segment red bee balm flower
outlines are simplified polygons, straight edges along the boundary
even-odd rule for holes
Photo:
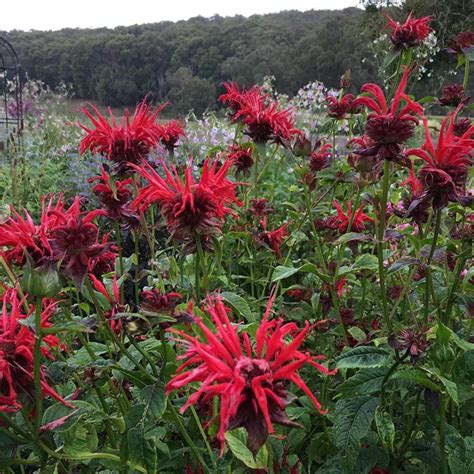
[[[70,277],[78,286],[82,285],[85,276],[95,259],[110,250],[111,244],[105,243],[99,243],[98,238],[99,231],[97,226],[91,222],[97,215],[97,210],[81,216],[79,199],[76,197],[69,213],[60,215],[60,222],[51,233],[49,237],[49,241],[53,252],[54,259],[61,262],[61,269],[66,277]]]
[[[474,30],[469,32],[460,32],[450,43],[450,47],[446,50],[450,53],[461,54],[466,54],[473,49],[474,45]]]
[[[284,238],[288,235],[286,230],[289,224],[287,222],[279,228],[271,230],[272,231],[267,230],[267,223],[266,216],[264,216],[261,222],[263,230],[256,235],[256,239],[259,244],[263,246],[271,249],[280,257],[282,257],[280,247]]]
[[[250,168],[254,165],[254,160],[252,154],[252,146],[244,146],[236,144],[230,146],[228,156],[227,154],[227,159],[231,161],[236,170],[236,175],[239,175],[241,173],[247,177],[250,173]]]
[[[27,315],[22,314],[22,308],[24,301],[19,299],[16,289],[8,288],[4,293],[2,300],[2,312],[0,320],[0,412],[11,411],[16,411],[22,408],[23,402],[34,399],[34,351],[35,337],[27,325],[24,325],[20,322],[30,316],[34,309],[33,307]],[[71,406],[47,383],[43,368],[40,373],[43,398],[49,396],[66,405]],[[49,348],[57,345],[57,338],[50,335],[43,339],[46,345],[41,348],[42,355],[52,359],[53,357]],[[44,309],[42,315],[42,326],[48,327],[48,319],[54,311],[54,304],[48,304]]]
[[[465,93],[463,85],[459,84],[450,84],[452,85],[447,85],[442,88],[441,94],[438,100],[441,105],[446,106],[453,106],[455,107],[462,103],[465,104],[469,102],[470,98],[463,93]]]
[[[330,165],[330,161],[332,156],[332,152],[330,151],[332,148],[330,144],[326,144],[317,149],[313,150],[310,155],[310,160],[309,165],[312,172],[314,173],[326,168]]]
[[[286,387],[291,381],[306,394],[320,413],[325,413],[317,399],[298,373],[305,364],[310,364],[324,374],[332,375],[337,371],[330,371],[325,367],[316,362],[325,358],[321,355],[313,356],[299,349],[305,338],[316,325],[310,325],[307,321],[304,329],[299,329],[295,323],[285,323],[282,319],[268,320],[274,298],[270,298],[266,311],[256,333],[254,347],[248,333],[231,324],[222,300],[219,296],[215,298],[207,297],[207,310],[213,321],[213,329],[208,328],[200,318],[196,316],[195,321],[204,334],[204,338],[194,337],[175,329],[169,331],[179,336],[178,340],[186,350],[179,358],[184,361],[173,378],[166,386],[166,393],[199,383],[200,387],[187,401],[180,411],[183,413],[187,408],[200,402],[209,402],[216,396],[220,401],[220,424],[217,436],[223,454],[224,446],[225,432],[242,426],[248,431],[248,447],[255,455],[265,442],[268,434],[274,432],[274,423],[290,426],[297,425],[285,414],[285,407],[289,403]]]
[[[177,145],[177,143],[181,137],[186,137],[186,134],[182,125],[178,120],[172,120],[168,122],[159,125],[160,136],[159,140],[162,145],[172,154]]]
[[[426,140],[421,149],[411,149],[406,152],[424,160],[425,164],[419,172],[419,179],[427,190],[417,200],[412,203],[412,208],[428,200],[432,203],[434,208],[444,208],[449,201],[461,203],[467,205],[472,199],[468,196],[462,196],[468,174],[469,168],[472,164],[472,151],[474,147],[474,140],[470,137],[474,136],[474,126],[470,127],[461,137],[454,136],[454,124],[456,120],[456,116],[462,106],[461,104],[456,111],[444,119],[442,123],[436,148],[431,137],[427,119],[423,120],[424,124]]]
[[[329,95],[326,99],[328,103],[328,116],[340,120],[346,118],[347,114],[353,114],[359,112],[359,107],[353,107],[353,101],[355,100],[355,96],[351,94],[346,94],[340,99]]]
[[[337,215],[328,218],[327,223],[328,227],[338,230],[342,234],[349,232],[361,232],[366,229],[365,222],[373,222],[373,219],[363,213],[363,206],[359,207],[353,215],[352,202],[349,200],[347,204],[347,213],[344,213],[341,206],[338,202],[334,201],[334,206],[336,207]],[[349,230],[349,225],[352,219],[352,224]]]
[[[115,163],[117,173],[130,172],[130,164],[140,164],[149,153],[152,148],[156,146],[161,135],[161,129],[155,122],[158,114],[164,106],[158,108],[153,112],[147,104],[143,102],[135,108],[133,117],[127,109],[120,125],[109,108],[109,112],[111,123],[100,112],[94,105],[90,105],[94,115],[86,108],[81,109],[90,120],[95,128],[89,128],[79,123],[80,127],[86,131],[87,135],[81,140],[80,149],[81,154],[87,150],[100,154]]]
[[[400,148],[407,140],[413,136],[414,128],[419,122],[416,115],[423,115],[423,107],[409,98],[405,93],[409,73],[409,69],[405,68],[403,76],[390,107],[388,107],[385,96],[381,88],[375,84],[365,84],[360,91],[370,96],[357,98],[353,104],[365,105],[375,113],[369,114],[364,134],[373,142],[367,148],[359,147],[353,152],[362,155],[377,156],[382,159],[403,162],[404,158]],[[398,110],[402,100],[406,102],[405,106]]]
[[[113,220],[121,220],[130,225],[136,225],[138,222],[138,216],[131,207],[132,190],[128,187],[133,183],[131,178],[121,181],[117,180],[113,181],[103,168],[101,168],[101,175],[91,178],[89,182],[97,182],[92,189],[93,193],[97,196],[99,200],[105,215]]]
[[[267,97],[263,92],[261,86],[253,86],[247,90],[244,85],[241,89],[237,83],[230,81],[230,82],[223,83],[227,93],[221,95],[218,100],[229,107],[231,118],[235,118],[236,114],[245,106],[248,100],[255,100],[263,102]]]
[[[192,173],[191,163],[186,170],[183,182],[173,166],[170,171],[164,163],[162,165],[165,175],[164,179],[149,165],[136,168],[142,177],[148,180],[149,185],[141,189],[134,203],[142,211],[156,201],[159,205],[168,223],[168,227],[172,238],[190,245],[194,248],[196,235],[203,237],[202,245],[210,247],[210,237],[219,233],[223,224],[225,215],[232,214],[232,210],[227,206],[232,203],[241,204],[235,197],[234,191],[238,183],[230,182],[226,176],[228,170],[232,163],[228,161],[218,168],[219,164],[216,160],[212,165],[206,160],[203,166],[200,181],[196,181]]]
[[[429,26],[432,17],[412,18],[412,13],[410,13],[404,23],[400,24],[387,15],[388,21],[386,28],[390,29],[390,39],[396,50],[399,50],[405,48],[407,49],[418,45],[424,41],[428,36],[431,30]]]

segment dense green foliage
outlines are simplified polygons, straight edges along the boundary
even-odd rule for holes
[[[241,83],[250,84],[261,82],[265,75],[275,75],[277,88],[281,93],[294,94],[303,85],[316,79],[331,87],[338,87],[340,77],[346,69],[351,68],[354,89],[375,76],[380,65],[373,59],[371,50],[372,42],[379,34],[386,20],[372,1],[367,10],[352,8],[339,11],[290,11],[265,15],[203,18],[199,17],[175,23],[166,22],[111,29],[65,29],[58,31],[8,32],[7,36],[17,49],[25,70],[32,79],[40,79],[53,88],[61,82],[74,84],[76,96],[115,106],[132,105],[148,94],[156,101],[170,100],[173,105],[172,113],[184,114],[192,107],[199,115],[207,108],[216,108],[216,96],[222,91],[221,82],[232,79]],[[452,35],[468,27],[472,20],[472,4],[461,0],[435,1],[418,0],[407,3],[405,10],[414,9],[417,14],[436,14],[435,27],[442,45],[448,42],[447,31]],[[446,74],[447,54],[441,51],[437,66],[438,76],[430,78],[430,84],[418,84],[423,92],[437,90]],[[407,13],[389,10],[397,18],[402,18]]]

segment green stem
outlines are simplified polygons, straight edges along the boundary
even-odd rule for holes
[[[469,81],[470,67],[470,61],[466,53],[465,58],[465,67],[464,76],[463,87],[466,94],[468,90]]]
[[[36,434],[38,434],[40,430],[43,412],[43,403],[41,377],[41,350],[42,336],[41,332],[42,302],[42,298],[37,296],[35,303],[35,330],[34,353],[34,376],[35,398],[35,426]]]
[[[380,206],[380,220],[378,228],[378,241],[377,245],[378,261],[380,288],[382,302],[383,316],[385,324],[388,329],[389,333],[393,333],[393,327],[388,312],[388,305],[387,301],[384,260],[384,243],[386,220],[386,212],[390,182],[390,161],[385,160],[384,164],[382,196]]]
[[[188,433],[181,420],[173,405],[170,400],[168,404],[170,412],[181,434],[193,453],[197,462],[201,465],[201,467],[205,473],[211,474],[211,472],[201,455],[197,447]]]
[[[432,289],[432,282],[431,265],[436,248],[441,226],[441,210],[439,209],[435,211],[436,215],[435,227],[434,232],[433,239],[426,267],[425,282],[425,292],[424,309],[424,313],[425,323],[427,322],[429,315],[429,308],[430,296]]]
[[[195,409],[193,405],[190,408],[191,412],[205,444],[210,458],[213,463],[215,468],[215,462],[212,450],[205,432],[199,418]]]

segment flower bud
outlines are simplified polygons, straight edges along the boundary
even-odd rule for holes
[[[27,263],[25,266],[22,281],[22,286],[30,295],[40,297],[47,298],[55,296],[61,288],[61,285],[57,269],[50,265],[34,268],[31,264]]]

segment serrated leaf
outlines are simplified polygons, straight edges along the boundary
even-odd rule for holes
[[[394,447],[395,435],[395,427],[391,415],[378,406],[375,414],[375,421],[379,437],[383,445],[389,452],[393,452]]]
[[[274,269],[274,271],[272,277],[272,282],[278,281],[284,279],[285,279],[295,274],[299,271],[299,268],[290,267],[278,266]]]
[[[149,385],[141,389],[138,393],[138,398],[142,401],[144,405],[143,418],[146,419],[150,415],[157,420],[160,419],[166,407],[166,403],[165,388],[163,383],[158,382],[153,385]]]
[[[392,375],[391,379],[399,379],[411,382],[417,383],[433,391],[440,391],[440,387],[429,378],[421,369],[415,368],[407,368],[405,369],[398,370]]]
[[[339,400],[336,404],[335,415],[335,445],[342,450],[343,458],[342,464],[345,471],[350,473],[357,459],[360,447],[360,442],[368,433],[377,408],[380,402],[379,398],[368,396],[361,396],[348,399]]]
[[[354,395],[371,394],[377,392],[381,389],[383,380],[388,371],[388,368],[369,368],[360,370],[346,381],[339,387],[339,392],[344,397],[352,396]]]
[[[367,340],[367,336],[363,330],[356,326],[353,326],[348,329],[349,334],[357,341],[360,342]]]
[[[365,270],[378,270],[378,259],[375,255],[369,254],[364,254],[357,257],[355,262],[352,266],[352,271]]]
[[[240,296],[234,293],[230,292],[222,292],[221,294],[222,298],[226,301],[235,309],[249,322],[256,321],[249,306],[246,300]]]
[[[157,472],[157,456],[156,449],[150,441],[146,439],[144,428],[141,423],[127,432],[127,444],[129,461],[133,463],[144,467],[148,473],[153,473]]]
[[[391,354],[384,349],[370,346],[359,346],[341,354],[335,359],[337,368],[367,368],[388,366],[392,359]]]

